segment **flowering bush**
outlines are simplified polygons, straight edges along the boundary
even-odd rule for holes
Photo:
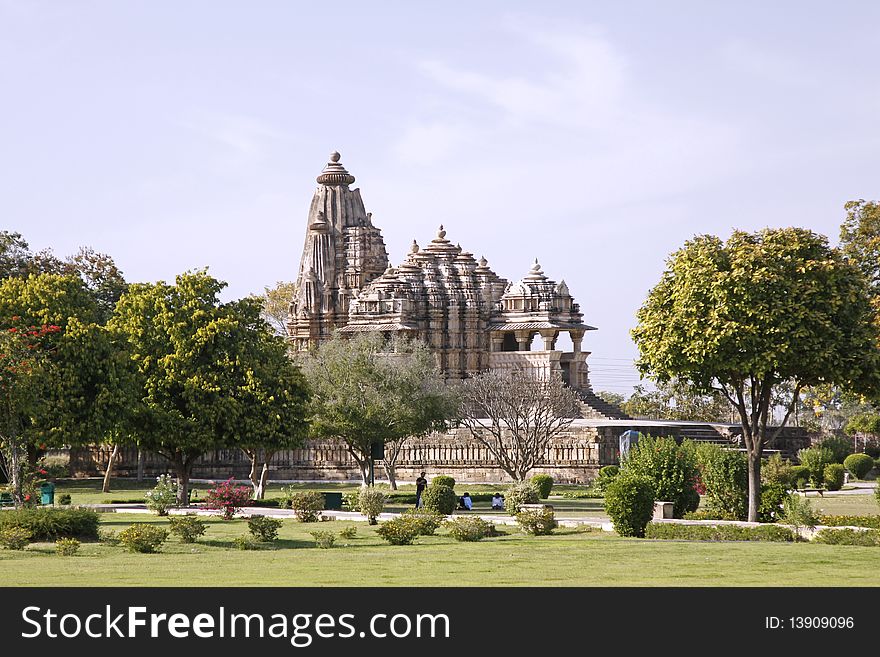
[[[418,522],[414,521],[414,518],[405,516],[399,516],[391,520],[383,522],[377,530],[378,535],[392,545],[410,545],[419,534],[419,529]]]
[[[516,520],[524,532],[537,536],[542,535],[549,535],[558,526],[553,509],[549,507],[538,510],[531,509],[522,511],[516,515]]]
[[[518,482],[506,490],[504,497],[504,501],[505,511],[511,515],[515,515],[520,512],[520,507],[524,504],[531,504],[538,503],[540,494],[538,490],[532,482]]]
[[[319,520],[324,507],[325,500],[323,494],[317,491],[298,491],[289,493],[287,502],[297,518],[301,522],[315,522]]]
[[[360,512],[368,518],[370,525],[376,525],[376,519],[384,508],[387,496],[383,491],[372,487],[362,486],[359,492],[358,501],[358,505]]]
[[[417,509],[410,509],[402,515],[408,518],[414,523],[419,535],[427,536],[434,535],[435,531],[443,524],[444,516],[438,514],[430,509],[423,508]]]
[[[81,544],[77,539],[71,538],[60,538],[55,543],[56,553],[61,556],[73,556],[79,549]]]
[[[176,504],[177,500],[178,488],[176,480],[170,474],[164,474],[157,477],[157,485],[151,490],[144,494],[148,508],[154,511],[160,516],[164,516],[168,515],[168,509]]]
[[[26,528],[14,526],[0,528],[0,546],[12,550],[23,550],[28,544],[32,537],[32,532]]]
[[[150,524],[142,523],[132,525],[126,529],[118,533],[116,537],[120,543],[131,552],[146,553],[155,553],[168,536],[168,531]]]
[[[450,535],[458,541],[469,542],[479,541],[484,538],[496,535],[495,526],[488,522],[477,516],[465,516],[445,521],[445,525],[448,530]]]
[[[223,511],[223,518],[227,520],[232,519],[235,513],[247,504],[251,496],[251,488],[244,486],[240,486],[235,484],[232,477],[222,484],[217,485],[209,489],[205,498],[205,504],[206,508],[219,510]]]

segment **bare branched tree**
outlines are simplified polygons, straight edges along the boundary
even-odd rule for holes
[[[573,419],[578,416],[579,404],[576,394],[557,377],[546,380],[540,380],[523,371],[487,372],[468,379],[461,383],[461,413],[460,424],[468,429],[473,439],[488,449],[500,468],[517,481],[523,481],[529,473],[541,460],[551,439],[569,427]]]

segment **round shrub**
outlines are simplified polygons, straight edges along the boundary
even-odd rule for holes
[[[290,494],[288,499],[288,503],[298,520],[305,523],[318,521],[324,508],[325,501],[324,496],[321,492],[315,491],[297,491]]]
[[[250,535],[242,535],[233,539],[233,545],[240,550],[261,550],[266,544],[259,541]]]
[[[61,505],[69,505],[73,502],[70,494],[61,494],[58,499],[58,503]]]
[[[445,522],[445,525],[451,535],[455,540],[463,542],[471,542],[478,541],[484,538],[496,535],[495,526],[488,522],[477,516],[463,516]]]
[[[530,479],[531,483],[538,489],[540,499],[547,499],[550,495],[554,482],[554,480],[552,476],[545,474],[537,474]]]
[[[168,537],[168,531],[153,525],[142,523],[131,525],[131,526],[117,534],[117,538],[120,544],[127,548],[130,552],[147,553],[155,553]]]
[[[874,460],[866,454],[860,453],[847,456],[843,464],[846,469],[857,479],[862,479],[874,468]]]
[[[553,509],[545,506],[543,509],[525,510],[516,515],[516,520],[524,532],[537,536],[540,535],[549,535],[558,526]]]
[[[188,515],[170,517],[170,532],[178,537],[184,543],[194,543],[198,538],[204,534],[207,528],[205,522],[193,514],[186,514]]]
[[[430,485],[433,486],[447,486],[450,488],[454,489],[456,481],[453,477],[445,475],[437,475],[431,480]]]
[[[339,537],[348,540],[356,539],[357,535],[357,527],[353,526],[348,526],[339,531]]]
[[[843,465],[839,463],[833,463],[826,466],[824,472],[824,480],[826,488],[830,491],[836,491],[841,489],[844,483],[844,479],[845,469]]]
[[[605,496],[605,508],[614,525],[615,531],[622,536],[644,537],[646,528],[652,517],[655,498],[653,481],[647,477],[623,472],[615,478],[608,486]]]
[[[638,444],[631,449],[623,461],[621,472],[646,477],[652,482],[656,500],[673,502],[673,516],[680,519],[686,512],[697,510],[700,499],[695,487],[699,476],[695,450],[692,443],[686,441],[679,445],[674,438],[653,438],[649,436],[640,439]]]
[[[521,511],[520,507],[524,504],[534,504],[539,502],[539,492],[531,482],[518,482],[506,490],[504,497],[504,506],[507,513],[514,516]]]
[[[257,540],[261,542],[271,542],[276,540],[278,532],[283,523],[282,520],[265,516],[252,516],[248,521],[248,528],[252,536]]]
[[[0,546],[7,549],[14,550],[24,550],[26,546],[30,543],[32,532],[24,527],[11,526],[0,528]]]
[[[332,532],[326,531],[314,531],[309,533],[312,535],[316,542],[317,547],[324,549],[332,548],[335,542],[335,536]]]
[[[831,450],[827,448],[817,447],[798,450],[798,457],[802,465],[808,467],[810,474],[810,483],[815,487],[821,487],[824,481],[824,476],[825,466],[833,462],[833,454]]]
[[[376,524],[376,519],[383,511],[386,499],[386,494],[382,491],[373,487],[362,486],[358,495],[358,507],[361,513],[367,517],[371,526]]]
[[[794,488],[801,488],[809,481],[811,473],[810,468],[804,465],[791,466],[790,473],[790,481],[787,487]]]
[[[457,498],[452,488],[444,485],[435,485],[433,482],[422,494],[423,507],[428,510],[443,516],[451,515],[455,510],[457,502]]]
[[[410,509],[403,514],[406,517],[416,526],[419,535],[426,536],[434,535],[435,531],[443,524],[444,516],[439,514],[428,508],[419,508],[417,509]]]
[[[226,520],[231,520],[237,511],[246,506],[250,500],[252,490],[245,486],[236,485],[233,478],[229,478],[226,482],[216,485],[208,490],[205,497],[205,507],[209,509],[222,510],[222,517]]]
[[[159,516],[164,516],[168,515],[168,509],[177,504],[178,487],[175,479],[170,474],[164,474],[157,477],[157,485],[145,494],[146,503],[149,509],[156,512]]]
[[[400,516],[382,523],[376,531],[378,535],[392,545],[410,545],[419,534],[417,523],[413,522],[412,517]]]
[[[61,556],[73,556],[79,549],[81,544],[77,539],[69,538],[60,538],[55,543],[56,553]]]

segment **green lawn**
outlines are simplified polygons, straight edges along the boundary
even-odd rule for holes
[[[182,544],[172,536],[159,554],[133,554],[104,544],[84,543],[78,555],[69,558],[55,555],[51,544],[33,544],[22,552],[0,550],[0,584],[8,586],[99,586],[104,585],[223,586],[372,586],[513,586],[536,585],[565,586],[736,586],[759,585],[802,586],[880,586],[880,571],[876,567],[880,549],[806,544],[738,543],[709,543],[623,539],[607,533],[562,529],[547,537],[530,537],[504,527],[506,535],[476,543],[458,543],[444,535],[421,538],[412,546],[387,546],[366,523],[335,521],[308,525],[286,520],[274,549],[241,551],[233,547],[232,538],[247,533],[245,520],[211,521],[206,535],[197,544]],[[357,527],[358,536],[331,549],[318,549],[308,532],[316,529],[337,531],[349,525]],[[101,514],[102,529],[118,530],[136,521],[167,525],[167,520],[153,516],[129,514]]]

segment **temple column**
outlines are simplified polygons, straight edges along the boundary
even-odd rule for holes
[[[531,342],[532,338],[532,332],[528,331],[515,331],[515,335],[518,346],[518,351],[530,351]]]
[[[556,330],[541,330],[540,333],[544,343],[544,351],[551,351],[555,350],[555,346],[556,342],[559,332]]]

